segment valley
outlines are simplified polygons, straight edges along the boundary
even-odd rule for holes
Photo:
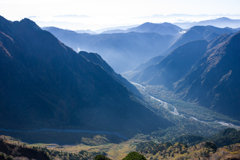
[[[95,159],[98,154],[114,160],[120,160],[132,155],[145,157],[149,160],[158,159],[194,159],[239,158],[240,142],[240,102],[239,98],[240,94],[240,69],[239,65],[240,57],[240,32],[235,28],[219,28],[215,26],[192,26],[187,30],[170,23],[146,23],[124,30],[109,30],[100,34],[80,33],[70,30],[53,27],[47,27],[41,28],[32,20],[25,18],[20,21],[10,21],[0,15],[0,136],[0,159],[20,159],[24,157],[28,159],[60,159],[68,160],[87,159]]]

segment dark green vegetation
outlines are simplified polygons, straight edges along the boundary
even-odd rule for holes
[[[143,154],[144,155],[149,159],[192,159],[209,158],[215,154],[217,150],[217,146],[212,142],[206,141],[208,142],[203,142],[189,148],[186,144],[182,143],[177,143],[173,144],[169,143],[159,144],[152,142],[145,143],[141,143],[137,146],[137,150],[138,152]],[[217,153],[220,158],[222,155]],[[219,150],[221,154],[221,147]],[[235,154],[238,155],[238,154],[239,153]]]
[[[43,149],[31,148],[33,149],[28,148],[24,145],[18,145],[10,144],[6,142],[2,139],[0,141],[0,159],[5,159],[9,160],[13,158],[14,157],[27,157],[28,159],[45,160],[50,160],[50,158],[47,153]]]
[[[125,160],[146,160],[146,158],[142,155],[137,152],[131,152],[124,158],[122,159]]]
[[[146,160],[146,158],[142,155],[137,152],[131,152],[124,158],[122,159],[125,160]],[[94,160],[112,160],[103,155],[98,155],[96,156],[95,156]]]
[[[98,131],[105,131],[118,132],[129,138],[138,133],[149,133],[160,128],[165,128],[172,125],[169,121],[156,115],[143,105],[139,103],[135,96],[122,84],[100,66],[91,62],[84,57],[63,44],[50,33],[42,30],[33,22],[28,19],[24,19],[19,22],[12,22],[0,17],[0,78],[0,104],[1,108],[0,117],[0,128],[10,129],[27,130],[50,128],[53,129],[80,129]]]
[[[207,141],[211,141],[215,143],[218,147],[221,147],[237,143],[240,143],[240,131],[238,131],[232,128],[228,128],[210,136],[205,137],[201,136],[191,135],[185,135],[178,137],[173,140],[173,142],[182,142],[187,144],[191,146],[197,144],[201,142]]]
[[[146,60],[158,55],[166,50],[171,44],[174,40],[174,36],[168,35],[161,35],[157,33],[139,33],[135,32],[125,33],[103,34],[96,35],[86,34],[82,34],[71,31],[61,29],[57,28],[45,28],[45,30],[49,31],[65,44],[71,47],[75,50],[79,48],[81,50],[98,53],[117,73],[119,73],[133,69],[141,63],[142,63]]]
[[[156,143],[152,141],[148,142],[144,142],[137,144],[136,151],[146,156],[148,159],[152,157],[154,159],[167,158],[169,159],[179,157],[177,158],[184,157],[190,159],[194,156],[195,158],[199,157],[207,157],[207,158],[211,157],[217,159],[216,157],[224,157],[228,154],[228,158],[234,155],[234,157],[240,157],[240,146],[235,144],[240,142],[240,132],[232,128],[227,128],[217,133],[207,137],[203,137],[194,135],[184,135],[174,139],[172,143],[168,142],[162,143]],[[227,146],[221,149],[223,146]],[[187,147],[186,143],[189,145]],[[231,153],[226,153],[230,151]]]
[[[112,160],[107,157],[103,155],[98,155],[94,157],[94,160]]]

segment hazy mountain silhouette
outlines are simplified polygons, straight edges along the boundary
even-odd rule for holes
[[[142,33],[153,33],[151,32],[157,33],[163,35],[174,35],[174,36],[180,33],[183,29],[173,24],[165,22],[166,23],[153,23],[147,22],[138,26],[134,27],[124,30],[118,29],[105,31],[101,33],[104,34],[121,33],[137,32]]]
[[[205,40],[209,41],[219,36],[224,33],[233,34],[237,31],[231,28],[219,28],[212,26],[195,26],[191,28],[176,41],[169,49],[164,52],[166,54],[168,53],[179,46],[185,43],[196,40],[201,40],[205,39]]]
[[[67,45],[71,47],[76,50],[80,49],[85,51],[98,53],[115,71],[119,73],[133,69],[148,59],[155,56],[160,54],[166,50],[170,46],[174,39],[174,36],[166,35],[162,35],[155,33],[139,33],[133,32],[127,33],[105,34],[94,35],[86,34],[79,34],[75,32],[61,29],[57,28],[49,27],[51,28],[44,28],[57,37],[60,40]]]
[[[148,60],[148,62],[154,62],[158,60],[159,58],[161,61],[161,57],[168,54],[175,49],[180,46],[188,42],[198,40],[206,40],[210,42],[214,39],[218,37],[222,34],[226,33],[231,35],[232,34],[236,33],[237,30],[229,28],[219,28],[211,26],[195,26],[186,31],[186,33],[182,34],[165,52],[158,56],[151,58],[153,59]],[[144,67],[147,67],[154,64],[152,63],[146,63],[145,62]],[[140,66],[136,68],[144,68]],[[159,61],[155,63],[155,64],[159,62]]]
[[[207,48],[207,44],[208,44],[206,40],[199,40],[197,41],[193,41],[185,44],[172,51],[169,55],[164,58],[158,63],[154,65],[152,65],[146,68],[141,72],[133,77],[131,80],[134,81],[146,84],[155,85],[163,85],[170,89],[173,89],[173,83],[177,81],[191,69],[191,66],[195,64],[205,53]]]
[[[161,23],[159,24],[147,22],[137,27],[131,28],[126,30],[127,32],[131,32],[131,31],[143,33],[149,32],[153,32],[163,35],[175,35],[180,34],[178,33],[182,31],[182,28],[179,27],[173,24],[165,22],[166,23]]]
[[[75,32],[79,33],[83,33],[94,34],[98,34],[96,32],[89,30],[77,30]],[[44,28],[43,27],[43,29],[44,29]]]
[[[235,28],[239,28],[240,26],[240,20],[236,19],[231,19],[226,17],[223,17],[219,18],[210,20],[200,21],[201,22],[180,23],[176,23],[174,24],[182,28],[186,29],[190,28],[194,26],[207,26],[209,25],[222,28],[226,27]]]
[[[64,128],[73,129],[98,130],[118,132],[130,137],[140,132],[144,133],[148,133],[161,127],[165,127],[172,124],[166,120],[156,115],[144,106],[136,101],[135,96],[128,91],[126,87],[99,65],[88,60],[80,54],[78,54],[62,43],[50,33],[39,28],[35,23],[28,19],[24,19],[19,22],[12,22],[0,17],[0,104],[1,108],[0,117],[0,128],[17,129],[23,130],[28,129],[55,128],[64,129]]]

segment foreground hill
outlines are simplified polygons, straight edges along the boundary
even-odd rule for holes
[[[188,145],[192,146],[201,142],[207,141],[211,141],[215,143],[218,147],[221,147],[237,143],[240,143],[240,131],[237,130],[233,128],[227,128],[217,133],[206,137],[194,135],[184,135],[177,137],[174,138],[173,142],[182,142]]]
[[[100,66],[89,61],[80,54],[78,54],[55,38],[51,33],[44,31],[33,22],[28,19],[24,19],[19,22],[12,22],[0,17],[0,94],[0,104],[1,108],[0,117],[0,128],[11,129],[26,130],[50,128],[61,129],[73,129],[92,130],[118,132],[130,137],[140,132],[147,133],[159,128],[171,125],[168,121],[156,115],[152,112],[136,101],[134,97],[123,84],[118,81]]]
[[[75,50],[81,49],[85,51],[98,53],[117,73],[119,73],[133,69],[141,63],[150,58],[160,54],[166,50],[170,46],[174,39],[174,36],[168,35],[162,35],[155,33],[141,33],[133,32],[125,33],[103,34],[94,35],[88,34],[82,34],[71,31],[61,29],[53,27],[45,28],[44,29],[50,32],[54,35],[61,41]]]

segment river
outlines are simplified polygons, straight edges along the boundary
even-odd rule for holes
[[[136,86],[137,86],[141,89],[144,90],[145,93],[149,96],[150,96],[150,98],[161,103],[161,105],[159,106],[161,106],[167,110],[172,114],[176,116],[180,116],[184,118],[188,118],[182,114],[179,114],[178,110],[177,109],[175,106],[171,105],[173,107],[173,111],[169,109],[168,105],[169,105],[168,103],[161,100],[155,97],[154,97],[151,95],[146,91],[146,87],[145,87],[138,83],[132,82],[131,83]],[[195,117],[192,116],[187,119],[191,119],[202,123],[210,123],[214,122],[222,125],[223,126],[231,127],[236,129],[240,130],[240,126],[235,125],[231,123],[229,123],[222,121],[212,121],[212,122],[200,120]]]

